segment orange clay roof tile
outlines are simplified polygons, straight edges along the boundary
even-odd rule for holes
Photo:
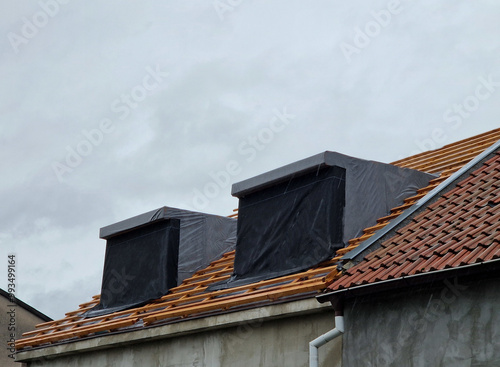
[[[413,220],[395,232],[393,237],[384,241],[383,246],[364,258],[360,263],[353,267],[329,287],[332,290],[355,287],[364,284],[421,273],[431,272],[449,267],[454,268],[499,258],[500,252],[500,244],[497,239],[500,228],[500,206],[492,203],[500,193],[496,186],[500,180],[500,152],[495,155],[440,199],[429,206]]]

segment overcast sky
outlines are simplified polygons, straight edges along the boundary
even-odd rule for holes
[[[238,203],[230,194],[230,184],[329,149],[360,158],[389,162],[496,128],[500,109],[500,3],[496,1],[299,1],[295,0],[139,1],[89,1],[65,0],[15,1],[0,0],[0,117],[1,180],[0,185],[0,288],[7,289],[7,254],[17,255],[17,297],[57,319],[100,292],[105,241],[98,238],[99,228],[165,205],[223,215],[229,215]]]

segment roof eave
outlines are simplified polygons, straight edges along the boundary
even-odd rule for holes
[[[490,261],[471,264],[453,268],[448,268],[435,271],[422,273],[360,285],[352,287],[335,290],[315,297],[321,303],[330,302],[337,303],[341,300],[378,293],[386,291],[393,291],[397,289],[413,287],[440,281],[467,276],[468,277],[476,277],[486,278],[494,276],[498,276],[498,271],[500,268],[500,259],[490,260]]]

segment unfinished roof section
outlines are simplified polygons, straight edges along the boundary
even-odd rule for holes
[[[152,223],[163,220],[176,219],[180,220],[178,275],[178,286],[185,279],[193,275],[196,271],[207,267],[211,261],[218,259],[225,253],[234,249],[236,242],[236,227],[237,223],[236,219],[164,206],[158,209],[147,212],[102,228],[100,232],[100,238],[109,239],[143,227]]]
[[[335,259],[327,261],[312,269],[296,274],[224,290],[206,292],[207,286],[229,278],[233,272],[234,256],[234,251],[225,254],[221,259],[211,263],[208,267],[200,271],[177,287],[172,289],[170,293],[145,306],[92,318],[84,318],[85,313],[99,303],[99,296],[94,296],[91,301],[81,304],[78,310],[67,313],[64,319],[48,323],[38,324],[36,330],[23,334],[23,339],[16,341],[16,348],[20,350],[34,347],[45,346],[64,341],[77,341],[82,338],[102,336],[109,333],[171,323],[181,322],[185,320],[263,306],[276,303],[312,297],[325,288],[326,278],[336,267]]]
[[[379,219],[377,225],[367,229],[361,237],[349,241],[349,248],[339,250],[334,258],[306,271],[294,274],[230,289],[207,292],[207,286],[228,279],[233,272],[234,260],[234,251],[227,253],[204,269],[198,271],[179,286],[172,289],[169,294],[143,307],[85,320],[82,315],[99,302],[99,296],[94,296],[92,300],[81,305],[78,310],[67,313],[64,319],[38,325],[35,330],[24,335],[24,339],[17,340],[16,347],[20,351],[64,342],[77,341],[83,338],[103,336],[115,332],[122,332],[160,324],[180,322],[188,319],[229,312],[315,296],[339,277],[336,264],[344,254],[375,233],[403,211],[445,180],[449,175],[457,170],[491,145],[500,139],[500,128],[487,133],[449,145],[437,150],[420,154],[394,163],[400,166],[421,170],[431,173],[437,173],[441,176],[431,181],[428,187],[418,190],[416,195],[405,200],[402,206],[392,209],[390,215]]]
[[[408,224],[396,229],[390,239],[384,241],[379,249],[367,255],[361,263],[347,270],[344,276],[330,286],[331,290],[337,290],[409,277],[419,274],[430,274],[446,269],[457,269],[475,264],[487,264],[500,258],[500,153],[496,150],[479,168],[471,169],[467,177],[457,184],[455,188],[441,196],[412,219]]]
[[[414,170],[376,162],[359,159],[328,151],[233,185],[233,194],[239,198],[239,213],[234,275],[225,286],[235,286],[286,275],[307,269],[333,257],[336,249],[343,248],[349,239],[361,233],[362,229],[375,223],[377,218],[388,213],[392,207],[402,204],[404,199],[414,194],[417,189],[427,186],[429,181],[436,176]]]
[[[412,207],[415,203],[441,184],[453,174],[500,139],[500,129],[497,129],[445,146],[439,149],[418,154],[392,163],[397,166],[415,169],[434,174],[439,174],[438,178],[432,180],[427,187],[417,190],[417,194],[404,200],[403,205],[392,208],[389,215],[379,218],[376,225],[365,229],[362,235],[349,240],[349,246],[343,249],[337,250],[337,255],[342,256],[357,248],[361,243],[367,240],[380,230],[387,226],[392,220],[398,217],[406,210]]]
[[[336,152],[327,151],[319,154],[235,184],[232,189],[232,195],[242,199],[256,193],[283,183],[289,183],[295,178],[311,173],[315,174],[325,167],[338,167],[345,170],[346,191],[345,196],[346,206],[343,241],[346,242],[361,233],[360,228],[364,228],[377,218],[389,212],[391,208],[400,204],[417,190],[427,185],[435,176],[418,171],[410,167],[397,167],[392,165],[350,157]]]
[[[195,271],[205,267],[212,261],[218,258],[225,252],[233,248],[236,224],[234,219],[166,207],[139,215],[100,229],[100,237],[107,240],[100,301],[98,305],[87,312],[85,317],[95,317],[144,305],[168,293],[170,289],[178,285],[178,274],[184,279],[192,275]]]

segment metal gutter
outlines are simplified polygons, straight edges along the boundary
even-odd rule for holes
[[[498,266],[500,263],[500,258],[486,262],[476,263],[453,268],[449,268],[406,276],[390,279],[362,285],[345,288],[317,296],[316,299],[321,303],[330,302],[334,302],[333,298],[340,297],[354,297],[379,292],[377,291],[391,290],[400,287],[414,286],[435,281],[447,279],[454,277],[483,273],[490,272],[498,276]]]
[[[340,260],[340,262],[356,261],[360,256],[364,255],[364,251],[368,249],[413,214],[424,206],[441,193],[450,185],[459,179],[472,168],[500,149],[500,141],[497,142],[485,150],[439,185],[412,206],[406,210],[393,220],[386,226],[378,231],[371,237],[363,242],[354,249],[343,256]]]

